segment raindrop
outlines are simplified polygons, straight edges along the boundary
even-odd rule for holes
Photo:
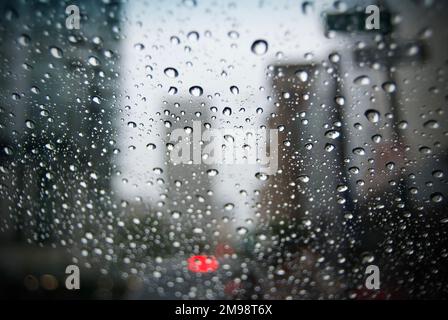
[[[174,219],[179,219],[181,215],[182,214],[178,211],[174,211],[171,213],[171,217]]]
[[[192,31],[188,33],[187,36],[188,39],[194,41],[198,41],[199,39],[199,33],[195,31]]]
[[[100,64],[100,63],[99,59],[93,56],[90,56],[88,59],[88,63],[93,66],[99,66]]]
[[[153,172],[156,174],[162,174],[163,172],[164,171],[160,168],[156,167],[157,168],[153,168]]]
[[[251,47],[251,50],[254,54],[259,55],[263,55],[267,52],[268,48],[268,43],[264,40],[260,39],[255,41],[254,41]]]
[[[382,87],[384,91],[388,93],[392,93],[396,91],[396,87],[395,83],[391,82],[387,82],[383,83]]]
[[[436,170],[432,172],[432,174],[435,178],[439,178],[439,179],[443,177],[444,173],[443,175],[443,171],[439,170]]]
[[[340,132],[336,130],[330,130],[325,133],[325,135],[326,137],[332,139],[336,139],[340,136]]]
[[[177,45],[180,44],[180,39],[176,36],[171,36],[170,38],[170,42],[173,44]]]
[[[63,53],[62,49],[58,48],[59,47],[52,46],[51,48],[50,46],[50,51],[51,55],[55,58],[58,58],[59,59],[63,57]]]
[[[329,60],[334,63],[338,63],[340,60],[340,55],[337,53],[333,53],[329,55]]]
[[[339,96],[335,98],[335,102],[340,106],[343,106],[345,103],[345,98],[341,96]]]
[[[440,127],[439,124],[436,120],[429,120],[424,123],[424,127],[428,129],[438,129]]]
[[[375,143],[380,143],[382,139],[382,136],[378,134],[372,136],[372,141]]]
[[[31,92],[35,94],[39,94],[40,93],[40,89],[36,86],[32,86],[34,87],[31,87]]]
[[[226,107],[224,108],[222,113],[227,116],[230,116],[232,113],[232,109],[230,107]]]
[[[215,169],[211,169],[207,170],[208,177],[209,176],[216,176],[218,173],[219,172]]]
[[[264,181],[268,180],[269,176],[267,174],[260,172],[259,172],[255,174],[255,177],[260,180],[263,181]]]
[[[332,144],[328,143],[325,145],[325,151],[330,152],[334,150],[335,148],[336,147]]]
[[[313,10],[313,3],[309,1],[304,1],[302,4],[302,13],[306,15],[312,12]]]
[[[419,151],[423,154],[431,154],[432,152],[431,148],[430,148],[426,146],[423,146],[419,148]]]
[[[144,50],[145,47],[142,43],[138,43],[134,45],[134,48],[140,51]]]
[[[354,79],[354,84],[363,86],[370,85],[371,82],[369,77],[365,75],[363,75]]]
[[[289,99],[290,97],[290,93],[288,92],[284,92],[283,91],[282,96],[284,99]]]
[[[192,86],[191,88],[190,86],[189,93],[193,96],[198,97],[202,95],[203,93],[203,91],[202,87],[198,86]]]
[[[306,82],[308,79],[308,73],[306,71],[302,70],[297,70],[295,73],[295,74],[299,79],[302,82]]]
[[[93,102],[97,104],[100,104],[101,102],[100,98],[97,96],[93,96],[92,99]]]
[[[406,121],[402,121],[398,123],[398,128],[402,130],[403,130],[407,129],[408,125],[408,122]]]
[[[359,156],[365,155],[365,150],[363,148],[359,147],[357,148],[355,148],[351,151],[356,155],[361,155]]]
[[[386,168],[390,170],[393,170],[395,166],[395,163],[393,162],[389,162],[386,164]]]
[[[10,146],[5,146],[3,149],[6,155],[13,155],[13,151],[12,148],[8,147]]]
[[[192,8],[197,6],[197,1],[195,0],[183,0],[182,3],[187,7]]]
[[[228,31],[228,36],[233,39],[235,39],[239,38],[239,33],[235,31],[230,31],[229,33]]]
[[[153,143],[148,143],[146,146],[146,147],[148,150],[152,150],[156,149],[156,145]]]
[[[164,72],[167,77],[174,78],[178,77],[179,74],[178,71],[174,68],[169,67],[165,69]]]
[[[19,37],[18,41],[20,45],[25,46],[29,45],[29,44],[31,40],[31,39],[28,35],[24,34],[23,34]]]
[[[178,90],[176,87],[171,86],[168,91],[169,96],[170,95],[174,95],[177,94]]]
[[[376,110],[370,109],[365,112],[366,119],[367,118],[371,123],[375,123],[379,122],[380,118],[380,113]]]
[[[431,200],[436,203],[439,203],[443,201],[443,195],[441,193],[437,192],[432,194],[431,195]]]
[[[349,169],[350,173],[354,174],[358,174],[360,171],[361,170],[357,167],[350,167]]]
[[[35,123],[31,120],[26,120],[25,123],[27,128],[32,129],[36,128],[35,127]]]

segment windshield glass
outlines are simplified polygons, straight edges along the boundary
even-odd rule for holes
[[[247,1],[164,0],[156,1],[45,1],[2,1],[0,11],[0,296],[165,299],[340,299],[441,298],[447,293],[447,193],[448,109],[446,1]],[[78,292],[66,290],[66,266],[78,266],[83,286]],[[371,271],[380,273],[381,285],[365,280]]]

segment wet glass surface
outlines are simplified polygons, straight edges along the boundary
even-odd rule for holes
[[[228,1],[79,1],[79,29],[66,26],[70,2],[49,1],[2,1],[0,10],[0,297],[56,297],[162,299],[393,299],[438,298],[447,297],[448,159],[447,75],[448,57],[446,18],[448,4],[444,1]],[[65,290],[66,265],[79,265],[82,285],[79,291]],[[381,9],[380,29],[364,30],[365,8],[373,4]],[[372,264],[380,270],[381,287],[375,291],[366,287],[366,268]]]

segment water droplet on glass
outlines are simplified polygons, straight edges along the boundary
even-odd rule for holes
[[[438,129],[440,127],[438,122],[435,120],[429,120],[424,123],[424,127],[430,129]]]
[[[94,56],[90,56],[88,59],[88,63],[93,66],[99,66],[100,64],[100,63],[99,59]]]
[[[383,83],[382,87],[384,91],[388,93],[392,93],[396,91],[396,87],[395,83],[391,82],[387,82]]]
[[[378,134],[377,135],[373,135],[372,137],[372,141],[375,143],[380,143],[382,139],[382,136]]]
[[[297,70],[295,73],[295,74],[299,79],[302,82],[306,82],[308,79],[308,73],[306,71],[302,70]]]
[[[35,123],[31,120],[26,120],[25,123],[27,128],[32,129],[36,128],[35,127]]]
[[[134,45],[134,48],[140,51],[144,50],[145,47],[142,43],[138,43]]]
[[[380,113],[376,110],[370,109],[365,112],[366,119],[367,118],[371,123],[375,123],[379,122],[380,118]]]
[[[359,147],[357,148],[355,148],[351,151],[356,155],[361,155],[359,156],[365,155],[365,150],[363,148]]]
[[[215,169],[211,169],[207,170],[208,177],[209,176],[216,176],[218,173],[219,172]]]
[[[291,95],[290,94],[289,92],[284,92],[283,91],[282,96],[284,99],[289,99]]]
[[[327,143],[324,148],[326,150],[324,151],[330,152],[334,150],[335,148],[335,146],[333,144]]]
[[[39,94],[40,93],[40,89],[36,86],[32,86],[34,87],[31,87],[31,92],[35,94]]]
[[[171,95],[176,95],[178,91],[179,90],[175,87],[171,86],[168,91],[168,94]]]
[[[408,122],[406,121],[400,121],[398,124],[398,128],[402,130],[403,130],[407,129],[408,125]]]
[[[177,70],[174,68],[169,67],[164,70],[164,72],[167,77],[174,78],[178,77],[179,74]]]
[[[255,174],[255,177],[260,180],[263,181],[264,181],[268,180],[269,176],[267,174],[260,172],[259,172]]]
[[[338,63],[340,60],[340,55],[337,53],[331,53],[329,56],[329,60],[334,63]]]
[[[184,6],[191,8],[192,8],[197,6],[197,1],[195,0],[183,0],[182,2]]]
[[[232,113],[232,109],[230,107],[226,107],[224,108],[222,113],[227,116],[230,116]]]
[[[386,164],[386,168],[390,170],[393,170],[395,167],[395,163],[393,162],[389,162]]]
[[[180,39],[176,36],[171,36],[170,38],[170,42],[173,44],[177,45],[180,44]]]
[[[365,86],[370,85],[371,82],[369,77],[365,75],[363,75],[354,79],[354,84],[362,86]]]
[[[239,227],[236,229],[238,234],[241,235],[245,235],[248,231],[248,229],[244,227]]]
[[[156,149],[156,145],[153,143],[148,143],[146,146],[146,147],[148,150],[152,150]]]
[[[423,154],[431,154],[432,152],[431,148],[430,148],[426,146],[423,146],[419,148],[419,151]]]
[[[3,149],[6,155],[13,155],[13,151],[12,148],[8,147],[10,146],[5,146]]]
[[[100,98],[97,96],[93,96],[92,99],[93,102],[97,104],[100,104],[101,102]]]
[[[178,211],[174,211],[171,213],[171,217],[174,219],[179,219],[181,215],[182,214]]]
[[[188,33],[187,36],[188,39],[194,41],[198,41],[199,39],[199,33],[195,31],[192,31]]]
[[[235,39],[239,38],[239,33],[235,31],[230,31],[229,33],[228,31],[228,36],[233,39]]]
[[[29,45],[30,41],[31,43],[31,38],[27,35],[26,34],[22,34],[19,38],[18,41],[20,45],[25,46]]]
[[[444,173],[443,175],[443,171],[439,170],[435,170],[435,172],[434,170],[432,174],[435,178],[439,178],[439,179],[443,177]]]
[[[437,192],[432,194],[431,195],[431,200],[436,203],[439,203],[443,201],[443,195],[441,193]]]
[[[345,98],[341,96],[339,96],[335,98],[335,102],[340,106],[343,106],[345,103]]]
[[[340,136],[340,132],[336,130],[330,130],[325,133],[325,135],[326,137],[332,139],[336,139]]]
[[[192,86],[191,88],[190,86],[189,93],[193,96],[198,97],[202,95],[203,93],[203,91],[202,87],[198,86]]]
[[[268,44],[267,41],[261,39],[259,40],[254,41],[251,47],[251,50],[254,54],[259,55],[263,55],[267,52],[268,48]]]
[[[313,3],[309,1],[304,1],[302,4],[302,13],[306,15],[311,13],[313,10]]]
[[[59,59],[63,57],[63,53],[62,49],[61,49],[57,47],[53,46],[54,47],[50,47],[50,52],[51,54],[54,58],[58,58]]]

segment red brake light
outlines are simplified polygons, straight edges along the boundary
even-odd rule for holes
[[[213,256],[199,255],[194,255],[196,256],[192,256],[187,260],[188,264],[188,269],[193,272],[198,272],[202,273],[209,272],[213,272],[217,270],[219,266],[217,259]]]

